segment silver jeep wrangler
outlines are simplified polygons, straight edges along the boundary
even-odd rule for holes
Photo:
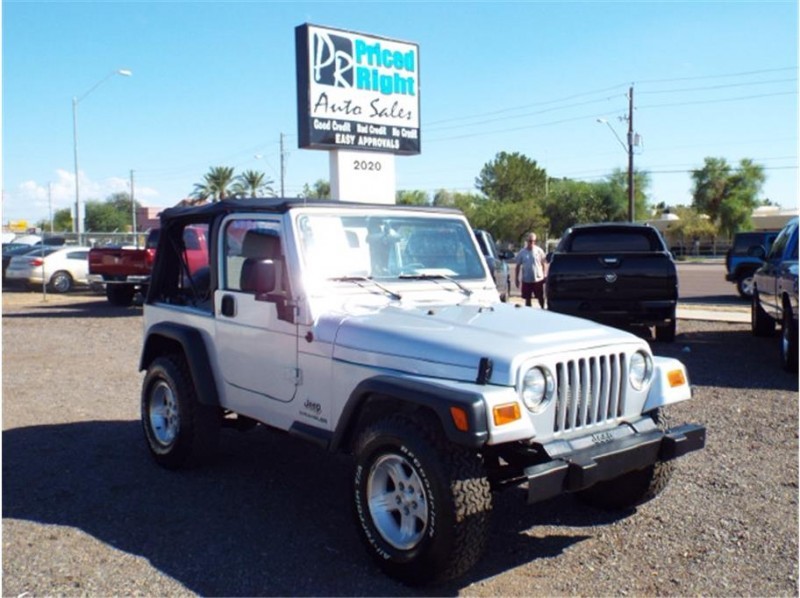
[[[220,201],[200,207],[167,209],[162,215],[162,231],[144,312],[144,342],[140,368],[146,371],[141,398],[142,424],[149,449],[158,464],[171,469],[196,463],[213,450],[221,427],[268,426],[354,456],[352,498],[356,521],[365,545],[384,572],[409,584],[435,582],[461,575],[478,560],[486,544],[495,490],[525,485],[529,503],[571,492],[584,502],[608,508],[627,508],[654,497],[667,483],[673,459],[704,446],[705,427],[691,424],[668,428],[662,408],[691,397],[686,371],[679,361],[653,356],[647,342],[631,334],[576,318],[502,302],[468,222],[458,210],[287,200]],[[182,232],[188,226],[204,228],[209,242],[208,268],[189,270]]]

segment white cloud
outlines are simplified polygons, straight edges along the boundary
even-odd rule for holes
[[[46,183],[30,180],[22,182],[15,189],[3,191],[2,217],[3,225],[12,220],[26,220],[31,224],[49,218],[51,202],[53,212],[67,208],[74,212],[75,200],[75,180],[74,173],[58,168],[55,172],[55,180]],[[96,181],[89,178],[81,171],[80,176],[80,194],[82,205],[87,201],[103,201],[114,193],[130,192],[130,178],[112,177]],[[137,185],[134,178],[134,193],[136,201],[144,205],[161,196],[157,189]]]

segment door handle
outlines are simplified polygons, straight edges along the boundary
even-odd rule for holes
[[[223,316],[230,317],[235,317],[236,313],[236,305],[234,296],[225,294],[222,298],[221,307],[221,312]]]

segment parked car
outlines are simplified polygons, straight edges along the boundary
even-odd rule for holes
[[[514,255],[513,252],[505,251],[498,251],[495,241],[491,234],[487,231],[479,229],[474,229],[473,231],[483,254],[492,273],[501,301],[505,302],[508,298],[510,294],[510,277],[508,263],[504,260],[513,259]]]
[[[57,293],[65,293],[73,289],[76,284],[88,285],[88,257],[89,247],[72,246],[68,247],[54,247],[45,245],[35,248],[28,253],[12,257],[6,271],[6,280],[11,281],[18,281],[29,286],[41,286],[46,280],[49,291]]]
[[[791,372],[797,372],[798,368],[798,218],[793,218],[782,230],[775,240],[762,266],[753,274],[753,293],[751,307],[751,329],[754,336],[767,336],[773,333],[777,322],[781,325],[780,355],[783,368]]]
[[[13,243],[4,243],[2,246],[2,279],[4,283],[6,280],[6,271],[13,256],[23,255],[34,250],[36,248],[28,244],[11,242]]]
[[[741,297],[749,300],[752,296],[753,290],[753,274],[761,266],[775,239],[780,231],[776,230],[768,231],[754,231],[737,233],[734,237],[731,247],[726,254],[726,272],[725,279],[736,284],[738,293]]]

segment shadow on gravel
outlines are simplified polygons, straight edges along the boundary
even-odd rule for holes
[[[681,333],[680,322],[674,343],[655,343],[652,348],[655,354],[677,358],[685,364],[689,372],[690,380],[693,385],[748,389],[770,389],[798,391],[798,375],[786,372],[781,367],[779,353],[779,340],[777,332],[771,337],[754,337],[751,333],[749,324],[717,322],[711,330],[688,333]]]
[[[139,422],[98,421],[12,429],[3,432],[3,517],[76,528],[115,548],[147,559],[154,567],[197,594],[235,596],[287,595],[300,596],[456,595],[467,585],[539,558],[553,557],[590,536],[567,531],[535,538],[526,533],[532,525],[590,527],[618,519],[562,499],[527,508],[521,491],[514,489],[497,496],[493,533],[484,559],[463,580],[423,590],[409,589],[378,572],[360,543],[352,516],[349,497],[349,459],[328,454],[304,442],[260,428],[243,435],[229,430],[223,434],[219,457],[203,468],[179,472],[165,471],[153,463],[143,443]]]
[[[95,301],[75,303],[54,303],[43,302],[39,304],[20,307],[18,311],[4,311],[3,318],[15,319],[34,318],[46,318],[44,319],[81,317],[88,318],[106,318],[129,317],[143,314],[141,306],[120,307],[111,305],[103,299]]]

